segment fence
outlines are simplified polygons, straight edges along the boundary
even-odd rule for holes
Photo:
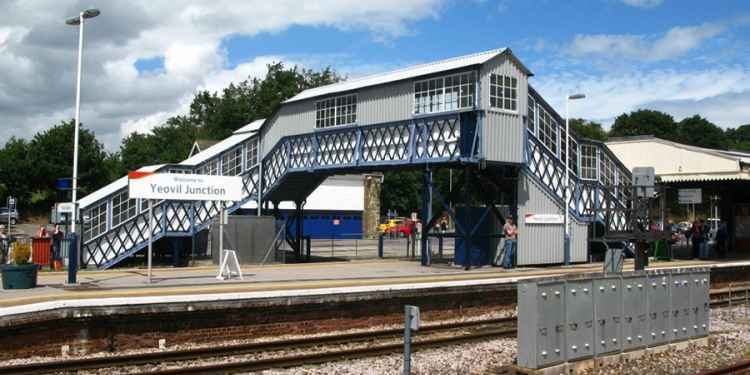
[[[351,234],[343,234],[332,235],[327,239],[311,239],[311,255],[317,257],[333,257],[351,259],[357,258],[364,259],[379,258],[379,239],[351,239]],[[419,240],[415,238],[414,250],[410,247],[409,238],[405,237],[401,238],[395,237],[383,236],[383,250],[382,257],[389,258],[418,257],[420,252],[419,249]],[[442,239],[442,251],[443,257],[452,258],[454,250],[454,241],[451,239]],[[439,239],[431,237],[430,240],[432,253],[436,255],[440,253],[439,248]]]

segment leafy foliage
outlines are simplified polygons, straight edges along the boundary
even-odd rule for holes
[[[716,125],[697,115],[684,119],[678,123],[679,133],[679,141],[686,144],[708,148],[721,149],[726,149],[727,145],[727,140],[726,135],[723,130]]]
[[[28,264],[30,259],[31,253],[31,245],[27,242],[19,242],[14,246],[12,254],[12,263],[16,265],[23,265]]]
[[[602,141],[606,141],[608,137],[607,132],[603,128],[601,124],[593,121],[589,121],[582,119],[571,119],[569,122],[569,126],[577,136],[584,138]]]
[[[623,114],[617,117],[609,133],[609,137],[618,137],[642,135],[652,135],[664,139],[677,141],[679,137],[677,126],[672,116],[659,111],[642,109],[627,114]]]

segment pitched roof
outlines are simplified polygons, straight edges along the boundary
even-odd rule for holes
[[[533,75],[512,53],[510,49],[506,48],[500,48],[491,50],[413,66],[408,67],[388,72],[372,75],[319,87],[306,90],[285,101],[285,103],[293,102],[325,95],[354,90],[366,87],[374,86],[397,81],[414,78],[435,73],[482,64],[504,53],[508,53],[527,75]]]

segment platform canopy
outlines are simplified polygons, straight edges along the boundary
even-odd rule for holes
[[[703,148],[678,143],[650,136],[636,136],[610,139],[606,144],[619,159],[631,170],[635,167],[653,166],[657,175],[666,183],[680,182],[735,181],[750,180],[750,153]]]

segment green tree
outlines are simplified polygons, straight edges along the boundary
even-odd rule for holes
[[[57,198],[55,187],[58,179],[72,177],[74,129],[74,124],[72,120],[62,122],[58,125],[36,134],[28,146],[28,157],[30,169],[30,180],[39,196],[39,202],[34,202],[37,208],[47,209]],[[97,141],[93,132],[81,126],[79,133],[78,175],[79,197],[84,196],[109,182],[109,174],[106,169],[105,160],[107,156],[101,143]]]
[[[736,128],[730,128],[726,129],[725,133],[725,137],[727,141],[728,148],[735,150],[746,151],[750,151],[750,124],[746,124],[740,126]]]
[[[200,132],[199,128],[183,115],[170,118],[165,124],[153,128],[150,134],[132,133],[123,139],[119,152],[122,164],[122,168],[125,172],[135,170],[146,165],[173,163],[178,163],[187,157],[194,141]]]
[[[607,141],[607,134],[600,123],[589,121],[582,119],[570,119],[569,125],[573,132],[580,137],[590,139],[602,141]]]
[[[33,185],[31,179],[32,168],[29,160],[28,145],[27,141],[13,137],[11,137],[0,151],[0,192],[0,205],[4,206],[8,195],[15,196],[18,200],[19,209],[27,206],[31,195]]]
[[[385,214],[390,210],[396,210],[400,216],[408,216],[413,211],[417,210],[421,205],[420,197],[422,182],[422,172],[413,170],[389,170],[384,173],[384,178],[381,190],[381,213]]]
[[[726,149],[728,143],[724,131],[716,125],[698,115],[683,119],[678,123],[679,135],[679,141],[683,143],[695,146],[718,149]]]
[[[644,135],[652,135],[664,139],[677,141],[679,137],[676,123],[671,115],[659,111],[651,110],[641,109],[627,114],[623,114],[617,117],[609,133],[609,137],[618,137]]]

